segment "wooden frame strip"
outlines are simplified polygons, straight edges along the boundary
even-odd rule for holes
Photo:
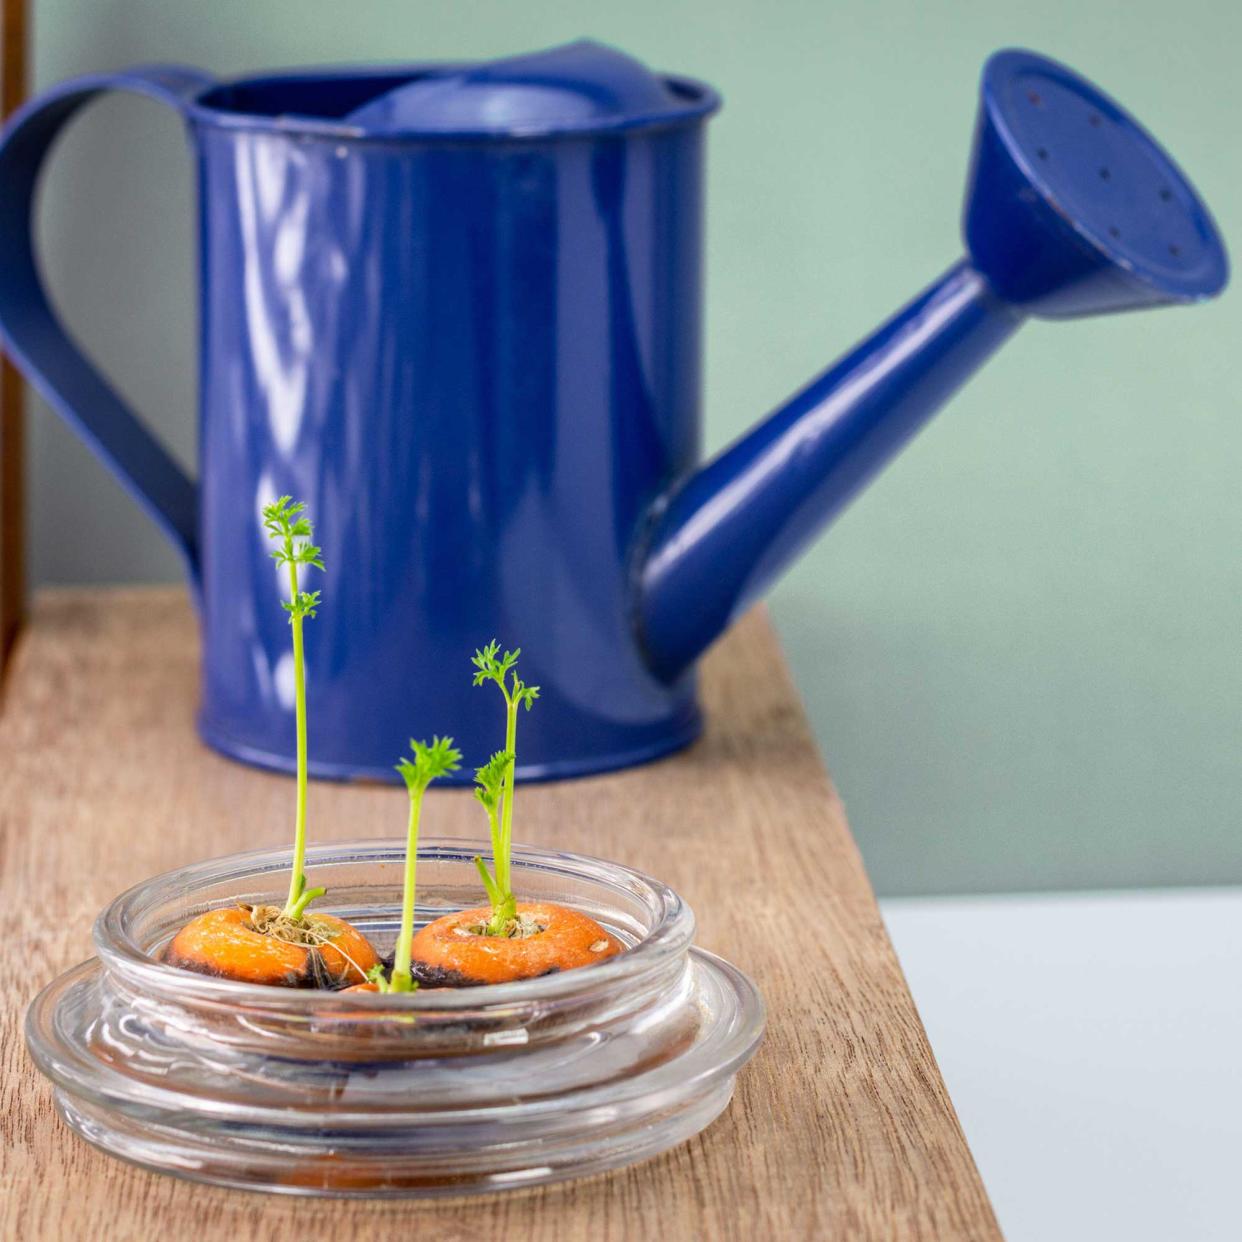
[[[26,584],[25,483],[25,454],[23,388],[19,374],[8,359],[0,359],[0,673],[13,644],[24,612]],[[6,117],[22,102],[26,89],[28,22],[27,0],[0,0],[3,6],[0,22],[0,111]]]

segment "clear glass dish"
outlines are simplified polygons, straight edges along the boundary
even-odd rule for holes
[[[725,961],[693,947],[694,915],[669,887],[613,862],[529,848],[514,851],[514,887],[523,899],[550,900],[589,913],[629,946],[624,954],[589,967],[521,982],[458,990],[426,989],[406,995],[304,991],[237,983],[170,968],[155,957],[183,922],[207,909],[237,902],[279,902],[290,863],[288,851],[252,852],[200,863],[154,878],[126,892],[102,912],[93,931],[98,956],[68,972],[39,993],[27,1015],[26,1040],[37,1065],[54,1083],[57,1107],[72,1129],[109,1153],[153,1169],[229,1186],[286,1193],[373,1196],[456,1195],[543,1183],[605,1171],[648,1157],[697,1134],[731,1099],[736,1073],[760,1043],[764,1020],[762,1000],[752,982]],[[314,908],[350,919],[387,953],[395,940],[403,860],[402,846],[391,841],[324,846],[308,851],[308,872],[330,891]],[[418,923],[480,903],[471,842],[433,840],[420,847]]]

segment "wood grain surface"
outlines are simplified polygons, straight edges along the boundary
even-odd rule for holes
[[[25,466],[23,392],[20,376],[7,359],[0,355],[0,674],[17,631],[24,606],[25,582]],[[23,101],[26,87],[27,33],[27,0],[0,0],[0,118],[5,117]]]
[[[16,648],[0,725],[0,980],[0,1127],[4,1141],[0,1233],[10,1239],[362,1240],[401,1239],[619,1242],[625,1239],[995,1239],[1000,1234],[882,923],[838,798],[825,773],[765,614],[755,611],[708,656],[703,679],[709,726],[703,741],[672,759],[625,773],[521,790],[517,839],[604,855],[659,875],[685,894],[699,916],[699,942],[736,963],[757,979],[769,1007],[768,1035],[724,1116],[690,1144],[626,1171],[514,1195],[421,1204],[291,1200],[192,1185],[114,1162],[72,1136],[54,1114],[49,1085],[33,1070],[20,1036],[23,1010],[40,985],[89,953],[89,925],[107,899],[146,876],[210,855],[286,842],[291,835],[292,783],[221,759],[200,746],[192,727],[198,652],[193,621],[179,591],[149,590],[41,593]],[[399,789],[317,783],[310,790],[311,841],[402,833],[406,795]],[[483,821],[467,791],[431,791],[423,816],[427,833],[480,837]]]

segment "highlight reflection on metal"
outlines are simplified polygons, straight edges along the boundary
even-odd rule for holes
[[[711,463],[698,468],[704,123],[719,103],[709,86],[652,72],[613,49],[581,43],[486,64],[291,73],[218,85],[196,70],[156,67],[75,80],[53,89],[15,116],[0,142],[0,329],[27,376],[115,470],[183,552],[201,609],[204,636],[202,733],[215,747],[252,762],[288,768],[293,751],[284,623],[257,511],[280,492],[307,499],[326,553],[325,604],[308,638],[312,764],[321,775],[385,777],[409,733],[451,732],[479,762],[501,741],[469,683],[468,654],[492,635],[524,646],[524,671],[545,688],[539,709],[523,721],[523,777],[567,775],[641,761],[687,743],[699,730],[692,662],[1030,313],[1058,317],[1210,297],[1227,281],[1226,254],[1208,212],[1172,161],[1117,104],[1062,66],[1027,52],[1001,52],[987,63],[964,224],[968,255],[878,331]],[[29,214],[39,168],[58,131],[83,103],[104,89],[135,90],[172,104],[186,116],[200,182],[202,363],[200,483],[193,485],[69,342],[47,303],[32,256]]]

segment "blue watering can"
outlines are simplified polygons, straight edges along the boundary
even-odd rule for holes
[[[497,716],[470,686],[470,653],[493,636],[523,648],[523,675],[544,689],[537,710],[522,719],[522,778],[566,777],[645,761],[689,743],[700,729],[694,662],[1028,315],[1058,318],[1210,298],[1227,283],[1227,254],[1206,208],[1172,161],[1119,105],[1062,65],[1025,51],[1001,51],[986,64],[964,220],[967,255],[854,350],[713,461],[699,465],[704,129],[720,99],[706,84],[655,72],[613,49],[583,42],[493,63],[300,72],[220,83],[191,68],[149,67],[66,82],[14,116],[0,143],[0,320],[8,350],[29,379],[114,470],[182,552],[204,631],[201,733],[213,747],[246,761],[287,770],[294,761],[294,714],[288,631],[259,510],[281,493],[306,500],[324,551],[323,605],[307,636],[312,771],[328,777],[388,777],[410,734],[452,733],[476,763],[501,745]],[[200,183],[201,405],[199,481],[190,480],[73,345],[48,304],[31,245],[31,204],[42,162],[61,127],[91,98],[107,89],[133,90],[173,105],[187,121]]]

